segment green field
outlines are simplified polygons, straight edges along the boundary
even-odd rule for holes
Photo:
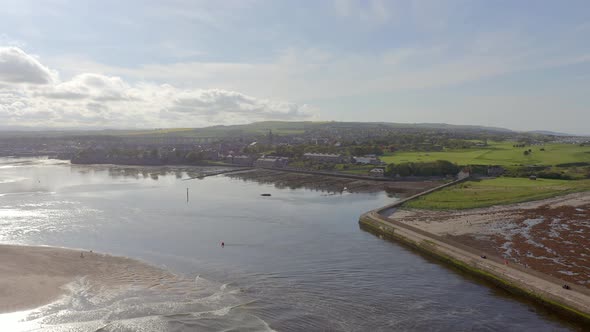
[[[388,163],[417,162],[424,162],[440,160],[447,160],[460,165],[499,165],[506,166],[529,165],[553,165],[565,163],[582,162],[590,162],[590,146],[582,146],[571,144],[547,144],[543,146],[528,146],[525,148],[514,148],[512,142],[494,142],[485,147],[470,149],[448,150],[437,152],[395,152],[387,154],[380,159]],[[527,156],[522,153],[530,148],[532,152]],[[546,151],[540,151],[542,147]]]
[[[337,164],[335,168],[338,171],[346,174],[357,175],[361,175],[368,176],[371,169],[375,168],[375,166],[371,165],[351,165]]]
[[[437,191],[408,202],[403,205],[407,207],[426,209],[466,209],[491,206],[495,205],[508,204],[541,199],[552,197],[557,195],[590,190],[590,180],[580,180],[576,181],[544,179],[532,180],[525,178],[512,178],[502,177],[502,178],[479,180],[481,181],[469,181]]]

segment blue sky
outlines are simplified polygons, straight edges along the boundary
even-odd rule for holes
[[[387,121],[394,122],[440,122],[498,126],[521,130],[544,129],[590,135],[590,41],[590,1],[355,1],[351,0],[321,1],[46,1],[0,1],[0,122],[10,125],[57,127],[135,127],[199,126],[240,123],[270,119],[287,120]]]

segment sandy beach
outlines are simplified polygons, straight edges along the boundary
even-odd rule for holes
[[[79,250],[48,247],[41,247],[10,245],[0,245],[0,313],[10,312],[34,308],[50,303],[57,299],[67,291],[64,286],[80,277],[86,277],[93,287],[138,286],[149,287],[159,285],[162,280],[176,278],[171,273],[145,263],[136,260]]]

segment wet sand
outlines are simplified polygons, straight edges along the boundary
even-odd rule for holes
[[[145,263],[125,257],[119,257],[79,250],[48,247],[41,247],[10,245],[0,245],[0,313],[10,312],[34,308],[53,302],[67,292],[66,285],[80,277],[85,277],[95,287],[137,286],[148,287],[159,285],[162,280],[176,278],[171,273]]]

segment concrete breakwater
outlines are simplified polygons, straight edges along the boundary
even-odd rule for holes
[[[484,279],[516,295],[523,296],[540,304],[563,316],[573,319],[582,324],[590,326],[590,290],[578,285],[573,286],[569,289],[563,289],[564,282],[556,278],[485,253],[486,258],[482,258],[482,253],[473,248],[451,240],[387,218],[392,213],[404,202],[459,182],[455,181],[432,189],[389,205],[367,212],[360,217],[359,222],[361,228],[370,232],[389,239],[394,240],[455,267],[463,271]]]

